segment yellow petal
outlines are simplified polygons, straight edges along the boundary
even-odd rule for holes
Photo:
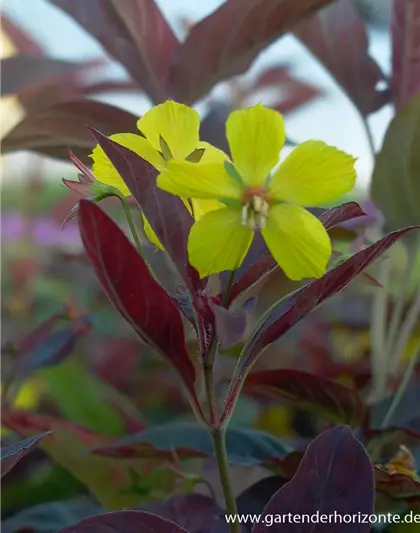
[[[227,199],[240,200],[242,196],[242,188],[238,182],[227,174],[223,165],[215,163],[210,164],[194,163],[183,161],[169,161],[167,169],[158,176],[157,181],[158,187],[172,194],[186,198],[207,199]]]
[[[202,277],[227,270],[233,270],[239,267],[247,254],[253,238],[253,231],[241,225],[241,208],[223,208],[207,213],[192,226],[188,240],[188,248],[189,260]]]
[[[146,235],[150,242],[155,245],[157,249],[164,250],[164,248],[161,243],[151,226],[144,215],[142,215],[143,223],[143,228]],[[188,200],[181,199],[183,202],[190,215],[193,215],[192,209]],[[203,201],[206,202],[212,202],[215,204],[222,205],[217,202],[213,201]],[[210,210],[210,205],[207,209]],[[215,208],[214,206],[213,204],[213,208]]]
[[[265,227],[262,231],[262,235],[272,255],[287,276],[292,280],[300,280],[304,278],[319,278],[325,273],[327,265],[332,253],[330,238],[321,222],[304,208],[285,204],[271,206]]]
[[[149,241],[157,247],[155,248],[162,250],[164,249],[158,238],[149,223],[146,218],[142,215],[144,227],[143,228],[146,235]]]
[[[97,145],[92,152],[90,156],[93,160],[92,171],[95,177],[98,181],[107,185],[112,186],[119,190],[125,196],[130,196],[130,192],[123,180],[101,147]],[[115,142],[131,150],[150,163],[159,170],[165,169],[165,163],[163,159],[160,155],[151,145],[147,140],[138,135],[129,133],[113,134],[109,138]]]
[[[191,201],[192,205],[194,218],[197,220],[207,213],[211,211],[225,207],[225,205],[221,203],[216,200],[202,200],[192,199]]]
[[[204,149],[203,155],[199,163],[202,164],[215,163],[219,163],[223,164],[224,161],[229,161],[229,157],[221,150],[215,147],[209,143],[202,141],[200,141],[197,146],[198,149]]]
[[[314,206],[333,201],[349,191],[354,187],[356,179],[356,172],[354,168],[355,158],[321,141],[309,141],[298,145],[279,167],[273,176],[270,185],[270,195],[278,201],[284,201],[301,205]]]
[[[231,154],[235,167],[246,183],[251,186],[262,186],[272,169],[278,164],[279,154],[285,140],[284,124],[282,115],[275,111],[260,105],[249,108],[233,111],[229,116],[226,123],[226,132]]]
[[[137,127],[149,141],[156,150],[161,151],[160,135],[167,144],[174,159],[179,160],[183,160],[196,149],[199,139],[199,134],[200,118],[198,113],[193,109],[185,105],[172,101],[167,101],[154,107],[143,115],[137,122]]]

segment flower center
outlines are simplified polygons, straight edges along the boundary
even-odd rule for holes
[[[267,220],[269,209],[269,203],[261,196],[257,194],[253,194],[249,199],[243,206],[242,211],[242,225],[248,227],[253,230],[260,229],[264,228]]]

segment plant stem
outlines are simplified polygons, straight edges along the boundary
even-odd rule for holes
[[[395,395],[388,411],[382,422],[381,427],[383,429],[385,429],[391,421],[394,414],[403,397],[414,371],[418,358],[420,354],[420,349],[417,350],[412,356],[403,378],[397,391]]]
[[[222,486],[226,507],[226,512],[232,516],[237,515],[237,506],[233,491],[231,486],[227,451],[226,447],[225,430],[225,426],[217,427],[212,430],[211,435],[215,452],[219,472],[220,480]],[[230,527],[230,533],[240,533],[240,522],[231,522]]]
[[[375,161],[376,155],[375,146],[373,137],[367,118],[364,116],[362,116],[362,121],[366,134],[370,150],[374,161]]]
[[[405,319],[402,324],[400,333],[395,345],[393,356],[393,366],[392,370],[397,366],[400,360],[402,354],[409,341],[410,337],[413,332],[418,321],[420,317],[420,289],[414,297],[413,303],[407,314]]]
[[[133,219],[131,215],[130,209],[125,199],[121,197],[119,197],[123,207],[129,227],[135,242],[137,250],[140,255],[142,255],[142,247]]]
[[[214,426],[218,424],[218,420],[217,403],[215,393],[214,381],[213,376],[213,357],[211,361],[208,360],[204,362],[204,372],[205,386],[207,398],[209,409],[209,417],[210,425]]]
[[[411,272],[414,261],[414,257],[409,254],[406,267],[403,272],[399,291],[396,300],[394,309],[391,318],[389,328],[389,332],[386,339],[387,360],[389,361],[393,358],[392,354],[397,338],[398,327],[401,327],[401,321],[407,295]]]
[[[371,336],[371,362],[373,382],[372,400],[376,400],[383,397],[386,391],[387,378],[388,372],[388,361],[385,360],[385,331],[386,319],[387,293],[389,286],[389,280],[392,264],[390,258],[386,258],[380,263],[378,280],[384,288],[376,290],[373,301],[372,315]]]

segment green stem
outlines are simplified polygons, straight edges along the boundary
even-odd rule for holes
[[[420,354],[420,349],[417,350],[413,355],[407,368],[401,383],[395,395],[388,411],[382,422],[381,427],[383,430],[387,427],[391,420],[407,389],[410,379],[413,374],[418,358]]]
[[[403,352],[407,345],[420,317],[420,289],[415,296],[412,305],[408,311],[405,319],[402,324],[400,333],[395,345],[392,362],[393,364],[392,370],[398,365]]]
[[[216,401],[214,382],[213,369],[213,357],[212,360],[208,360],[204,362],[204,371],[205,387],[207,399],[209,410],[209,421],[211,426],[214,426],[218,424],[217,399]]]
[[[376,156],[375,146],[373,137],[367,118],[364,116],[362,116],[362,123],[365,130],[371,154],[374,160],[375,160]]]
[[[230,295],[233,284],[236,271],[236,269],[235,269],[231,271],[227,286],[225,292],[223,296],[222,305],[224,307],[228,307],[229,299],[230,299]]]
[[[133,219],[131,215],[130,209],[125,199],[121,197],[119,197],[123,207],[129,227],[135,242],[137,250],[140,255],[142,255],[142,247]]]
[[[385,258],[380,265],[378,280],[384,288],[376,289],[373,301],[372,315],[371,336],[371,362],[373,381],[372,401],[383,397],[386,391],[388,368],[388,361],[385,360],[385,335],[387,295],[390,273],[392,264],[390,258]]]
[[[389,328],[389,332],[386,339],[387,360],[389,361],[393,358],[392,354],[397,340],[397,336],[398,328],[401,327],[401,321],[404,309],[404,305],[406,300],[408,285],[409,287],[410,276],[414,261],[414,256],[408,255],[407,264],[402,275],[401,285],[397,296],[394,309],[391,318]]]
[[[213,429],[211,433],[216,458],[219,472],[220,480],[223,491],[227,513],[233,516],[238,514],[236,502],[232,488],[230,479],[229,464],[226,446],[225,431],[225,427],[221,426]],[[232,522],[230,525],[230,533],[240,533],[240,522]]]

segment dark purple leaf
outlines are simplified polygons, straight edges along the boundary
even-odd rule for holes
[[[86,200],[81,200],[78,217],[81,236],[85,249],[103,289],[113,305],[132,327],[142,340],[160,352],[174,367],[192,395],[194,390],[195,370],[187,352],[181,317],[171,298],[153,278],[143,260],[119,227],[96,205]]]
[[[238,514],[247,515],[260,515],[263,511],[266,505],[271,498],[288,480],[280,476],[269,476],[253,484],[240,494],[236,499]],[[253,525],[249,522],[243,526],[247,532],[251,533]]]
[[[27,454],[45,437],[51,433],[49,430],[43,433],[23,440],[15,444],[2,448],[1,453],[1,477],[5,476],[17,463],[19,461]]]
[[[420,92],[420,34],[419,30],[420,16],[420,3],[416,0],[393,0],[392,5],[392,20],[391,24],[392,42],[392,84],[393,100],[397,110],[401,109],[416,95]]]
[[[136,127],[137,117],[121,109],[103,103],[85,100],[57,104],[48,108],[41,109],[27,116],[12,130],[6,135],[2,142],[2,152],[8,152],[22,150],[35,151],[51,157],[68,160],[68,151],[69,147],[77,151],[77,155],[83,163],[90,165],[92,161],[88,156],[96,144],[92,137],[86,129],[85,124],[102,130],[107,136],[116,132],[133,133],[139,133]]]
[[[67,313],[67,309],[66,306],[63,310],[56,313],[50,317],[33,330],[32,332],[28,334],[18,343],[17,347],[18,351],[22,353],[35,349],[38,344],[45,341],[48,336],[49,336],[51,331],[58,321],[62,319]]]
[[[278,268],[277,264],[271,255],[267,251],[254,262],[238,277],[236,282],[233,284],[228,304],[230,305],[236,297],[253,286],[257,282],[263,278],[267,274]],[[314,214],[320,219],[327,230],[330,230],[343,223],[349,220],[365,216],[364,212],[356,202],[348,202],[336,207],[326,210],[321,210]]]
[[[222,102],[215,104],[210,104],[210,109],[208,113],[201,122],[200,127],[200,139],[209,143],[227,153],[229,153],[229,147],[226,136],[225,128],[225,124],[231,110],[230,110],[229,106]]]
[[[168,254],[182,280],[192,293],[205,288],[206,279],[200,279],[195,269],[189,264],[187,250],[187,239],[193,220],[182,201],[177,197],[157,188],[156,183],[157,171],[146,161],[130,150],[112,141],[98,131],[90,129],[93,136],[100,145],[121,176],[133,196],[137,201],[146,218]]]
[[[187,531],[173,522],[151,513],[143,511],[117,511],[87,518],[72,526],[62,529],[58,533],[188,533]]]
[[[245,5],[243,0],[228,0],[214,12],[194,26],[180,50],[173,69],[171,78],[175,97],[179,100],[189,104],[201,98],[213,88],[217,83],[244,72],[250,67],[253,61],[263,49],[282,35],[288,32],[299,22],[333,0],[282,0],[248,0]]]
[[[17,362],[18,367],[17,372],[20,376],[32,373],[38,369],[58,364],[72,354],[75,346],[80,337],[88,332],[91,326],[91,320],[89,316],[84,316],[79,319],[74,321],[68,326],[48,334],[45,338],[32,348],[22,352]]]
[[[252,533],[298,533],[309,529],[314,533],[324,533],[328,531],[337,531],[337,522],[310,522],[309,519],[317,514],[337,516],[364,514],[369,515],[373,513],[375,496],[373,467],[368,455],[359,441],[355,439],[350,429],[345,426],[338,426],[321,434],[309,445],[302,461],[293,479],[282,487],[271,499],[263,511],[261,522],[253,527]],[[340,524],[339,531],[345,533],[369,533],[371,525],[368,520],[366,524],[351,520],[350,523]],[[270,524],[271,517],[290,514],[292,520]],[[294,522],[295,517],[301,517],[301,523]],[[309,514],[307,522],[303,522],[302,518]]]
[[[167,86],[167,80],[170,66],[179,46],[178,41],[154,0],[126,0],[122,2],[118,0],[65,0],[49,0],[54,4],[68,13],[95,38],[99,41],[106,51],[124,66],[132,77],[156,104],[169,97]]]
[[[338,0],[301,23],[295,30],[295,34],[301,41],[319,60],[347,93],[349,97],[364,116],[377,110],[387,103],[389,96],[386,92],[377,89],[377,84],[386,78],[377,64],[368,54],[368,40],[365,27],[357,12],[352,0]]]
[[[355,427],[362,423],[364,415],[364,407],[356,391],[342,385],[313,374],[293,369],[280,369],[249,374],[245,384],[245,390],[261,393],[276,399],[289,401],[301,407],[319,412],[330,421],[346,424]]]
[[[250,370],[264,348],[275,341],[286,333],[296,324],[326,300],[343,289],[370,264],[404,235],[413,230],[420,229],[420,226],[413,226],[390,233],[372,245],[359,252],[329,271],[321,278],[302,287],[272,307],[267,318],[257,328],[248,343],[244,348],[231,382],[231,387],[227,398],[224,417],[228,417],[234,405],[235,401]]]
[[[8,37],[19,52],[25,54],[33,54],[44,55],[44,49],[25,31],[11,19],[3,13],[1,15],[1,28],[3,33]]]
[[[190,533],[229,533],[229,526],[226,521],[224,511],[211,498],[197,494],[188,494],[184,495],[178,495],[160,502],[153,502],[144,509],[150,512],[172,521],[182,527]]]
[[[2,96],[18,93],[23,89],[29,86],[34,85],[48,78],[60,77],[63,74],[81,67],[76,63],[47,57],[38,55],[16,55],[1,60],[1,67],[4,78],[1,89]]]

